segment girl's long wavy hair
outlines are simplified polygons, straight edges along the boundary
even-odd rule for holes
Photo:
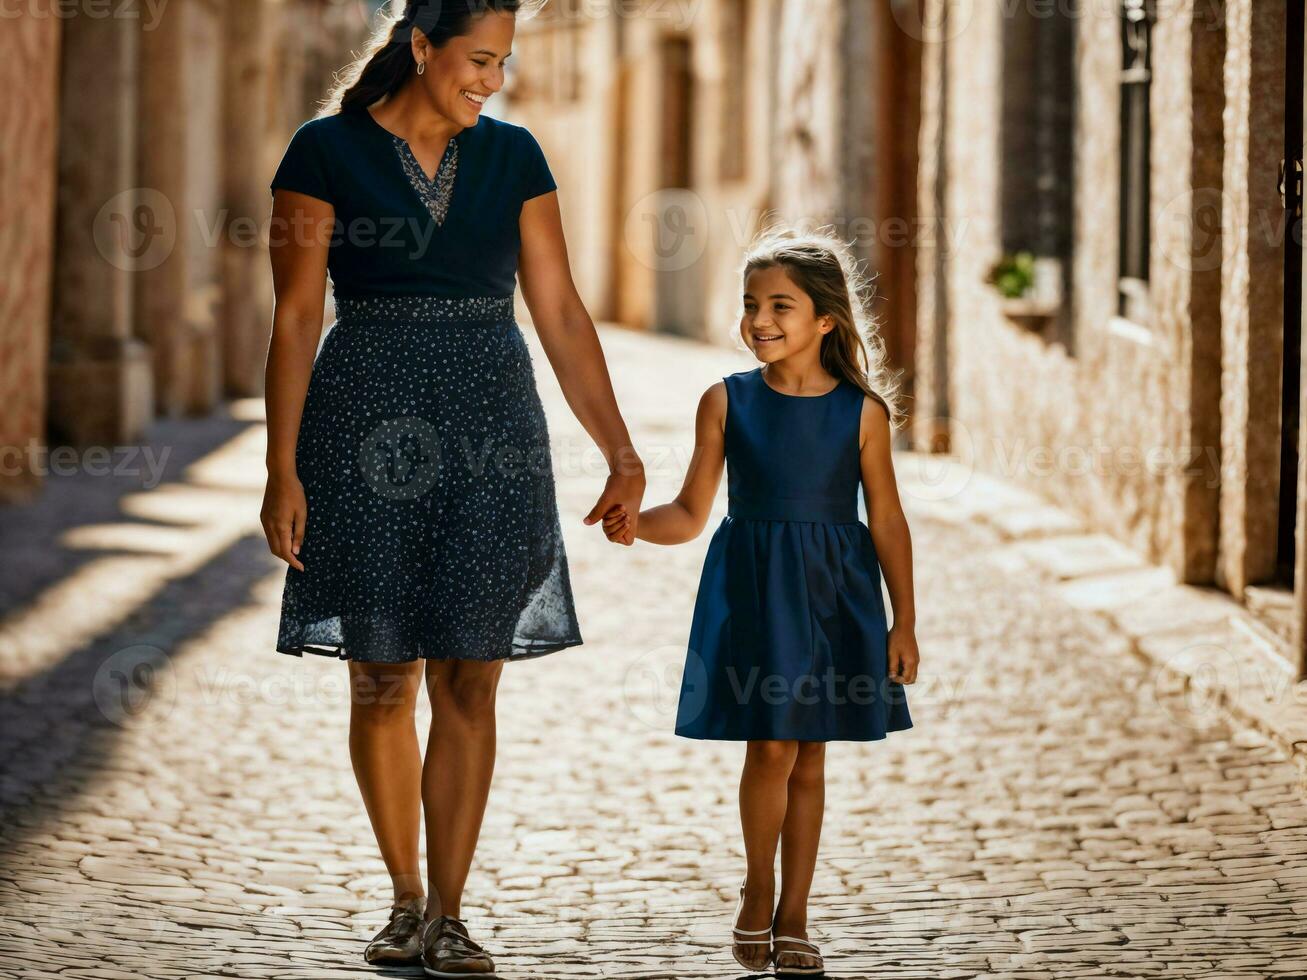
[[[747,247],[741,272],[742,292],[751,272],[779,266],[812,299],[816,316],[830,315],[836,327],[821,338],[820,356],[822,367],[835,377],[846,379],[885,407],[892,431],[904,422],[899,405],[899,380],[889,365],[887,354],[869,306],[875,294],[871,281],[861,273],[849,247],[830,230],[804,231],[784,224],[765,228]]]
[[[352,62],[337,73],[332,90],[318,112],[319,117],[347,110],[362,110],[399,89],[417,69],[411,45],[411,28],[418,28],[435,48],[441,48],[452,38],[469,33],[473,19],[490,12],[535,15],[548,0],[393,0],[388,12],[381,16],[362,53]]]

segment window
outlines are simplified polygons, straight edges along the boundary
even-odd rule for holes
[[[1076,89],[1076,18],[1073,4],[1013,4],[1003,19],[1000,135],[1002,159],[1000,194],[1001,241],[1006,267],[1027,270],[1020,279],[1028,292],[1018,297],[1011,282],[1005,290],[1009,315],[1018,311],[1051,340],[1069,343],[1069,292],[1074,223],[1074,145]]]
[[[1155,0],[1122,0],[1122,71],[1120,79],[1120,113],[1119,268],[1120,282],[1119,313],[1130,320],[1146,324],[1150,318],[1148,303],[1150,221],[1150,134],[1151,36],[1156,17]]]

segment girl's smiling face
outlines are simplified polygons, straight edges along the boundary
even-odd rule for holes
[[[830,316],[816,316],[812,298],[793,281],[781,265],[750,271],[745,283],[741,335],[746,344],[759,360],[770,363],[820,345],[822,337],[835,326]]]

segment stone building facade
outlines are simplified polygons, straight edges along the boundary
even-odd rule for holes
[[[225,397],[259,391],[272,296],[265,251],[249,234],[267,215],[266,181],[291,129],[311,113],[327,81],[361,39],[376,3],[317,0],[175,0],[124,18],[28,16],[16,22],[22,54],[3,68],[18,82],[0,94],[0,119],[8,129],[30,128],[29,151],[16,164],[12,234],[0,241],[11,264],[30,263],[34,272],[6,297],[16,310],[0,329],[0,349],[15,348],[3,367],[4,446],[130,444],[155,416],[205,413]],[[735,344],[741,250],[763,223],[776,217],[835,227],[877,274],[882,329],[910,384],[914,370],[915,266],[912,257],[921,46],[896,26],[916,0],[863,4],[837,0],[551,0],[542,14],[520,22],[508,86],[497,102],[540,137],[558,181],[574,274],[594,318]],[[20,498],[40,484],[35,471],[9,466],[0,475],[0,497]]]
[[[946,445],[981,468],[1035,487],[1174,571],[1180,581],[1221,587],[1262,614],[1269,642],[1302,674],[1304,663],[1304,486],[1298,421],[1301,403],[1301,197],[1292,183],[1284,200],[1277,186],[1282,160],[1302,157],[1302,0],[1070,0],[993,4],[963,0],[928,0],[923,11],[924,56],[919,207],[940,233],[916,255],[919,280],[916,407],[918,445]],[[1018,289],[1003,289],[994,267],[1024,250],[1038,260]]]
[[[6,270],[0,327],[0,500],[23,500],[39,490],[46,446],[110,447],[133,443],[155,417],[204,414],[226,397],[260,392],[271,310],[271,287],[263,231],[269,209],[267,179],[293,127],[312,114],[324,81],[366,30],[366,8],[320,0],[193,0],[71,8],[36,0],[5,21],[6,57],[0,70],[0,132],[4,132],[4,230],[0,234],[0,257]]]
[[[914,0],[857,4],[844,0],[557,0],[518,32],[519,63],[513,85],[514,116],[539,135],[558,178],[568,241],[579,287],[594,318],[730,344],[735,342],[740,290],[738,271],[743,248],[764,222],[777,218],[834,227],[878,276],[878,315],[894,358],[912,380],[915,271],[911,247],[916,218],[916,163],[921,45],[895,27]]]
[[[1282,160],[1302,157],[1303,0],[557,0],[519,27],[505,101],[542,142],[558,182],[574,276],[594,318],[735,344],[741,249],[771,217],[836,228],[876,277],[880,328],[903,379],[915,448],[955,452],[985,470],[1033,487],[1195,584],[1213,584],[1262,613],[1268,639],[1302,673],[1307,614],[1304,471],[1300,432],[1302,283],[1299,180],[1279,181]],[[7,137],[1,255],[13,271],[0,298],[0,445],[130,443],[153,416],[205,412],[225,396],[258,392],[272,300],[264,250],[241,233],[267,216],[266,181],[287,138],[364,33],[370,6],[309,0],[171,0],[158,23],[47,16],[39,0],[5,26],[14,54],[0,66],[0,127]],[[30,494],[39,478],[7,458],[0,472],[0,498]]]

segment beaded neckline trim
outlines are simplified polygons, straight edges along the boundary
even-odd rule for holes
[[[450,204],[458,162],[458,144],[456,139],[450,138],[433,180],[428,178],[415,157],[407,141],[391,133],[395,148],[406,176],[422,202],[438,226],[443,224]]]

